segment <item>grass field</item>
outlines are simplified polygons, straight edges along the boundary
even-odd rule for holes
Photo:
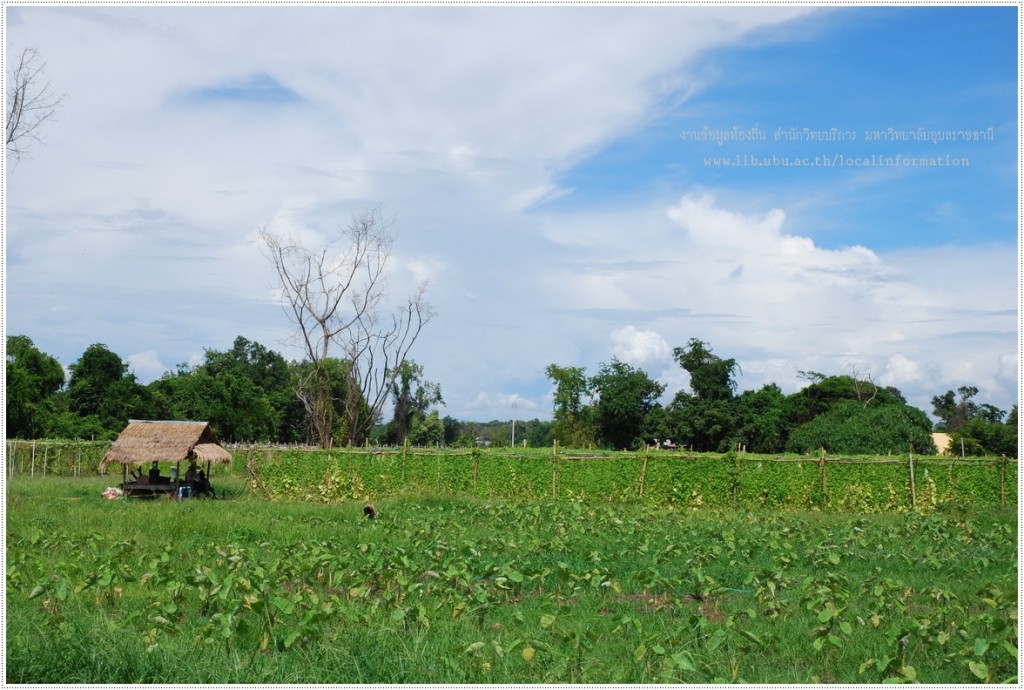
[[[193,502],[100,500],[105,479],[13,479],[6,486],[6,681],[10,683],[689,683],[738,682],[773,683],[918,681],[929,683],[1015,682],[1017,674],[1017,523],[1014,511],[947,510],[868,515],[806,512],[738,512],[562,502],[507,502],[452,498],[394,497],[378,503],[378,520],[363,519],[361,502],[338,505],[260,501],[247,495],[241,478],[217,485],[228,498]]]

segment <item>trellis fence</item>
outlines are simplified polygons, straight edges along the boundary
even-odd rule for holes
[[[253,493],[272,499],[335,501],[376,498],[406,494],[431,496],[454,495],[533,500],[589,500],[732,508],[765,507],[821,509],[882,510],[964,505],[1017,505],[1018,462],[1010,458],[957,459],[908,455],[896,457],[781,456],[688,454],[649,449],[640,452],[590,453],[560,451],[556,444],[552,449],[527,451],[378,448],[305,451],[251,447],[245,455]]]
[[[5,464],[7,477],[26,476],[30,478],[52,476],[79,477],[99,474],[99,462],[111,445],[110,441],[52,440],[6,440],[5,445]]]
[[[309,447],[226,445],[235,457],[234,472],[247,472],[254,494],[274,499],[335,501],[409,494],[428,495],[466,495],[517,500],[590,500],[688,506],[733,507],[823,508],[881,510],[949,505],[1018,505],[1018,461],[1011,458],[960,458],[904,456],[867,457],[787,456],[692,454],[649,449],[639,452],[598,452],[564,451],[556,445],[549,449],[427,449],[406,447],[321,450]],[[8,440],[4,445],[7,477],[98,476],[100,460],[111,445],[110,441]]]

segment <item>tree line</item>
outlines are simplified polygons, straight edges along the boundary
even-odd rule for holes
[[[67,373],[56,359],[40,351],[26,335],[7,336],[7,407],[6,418],[8,438],[62,438],[113,439],[131,419],[209,420],[222,442],[318,443],[318,422],[302,400],[303,384],[313,366],[308,362],[290,362],[273,350],[239,335],[229,351],[206,350],[201,363],[194,365],[182,364],[146,386],[139,382],[127,363],[101,343],[89,346]],[[430,427],[426,407],[441,400],[439,386],[422,382],[422,369],[410,361],[404,362],[398,395],[414,398],[403,407],[404,434],[427,433],[421,426]],[[346,382],[348,367],[344,360],[330,359],[320,364],[330,385],[334,439],[341,442],[353,441],[343,406],[349,398]],[[423,385],[432,391],[415,397]],[[378,433],[394,433],[389,426]]]
[[[564,445],[578,447],[590,445],[613,448],[637,448],[652,442],[706,452],[726,452],[740,447],[752,453],[811,453],[820,449],[847,454],[936,453],[932,431],[950,432],[953,449],[972,455],[1017,455],[1017,405],[1008,413],[991,405],[974,403],[978,388],[969,385],[933,398],[934,414],[940,421],[934,426],[925,412],[908,404],[898,388],[877,386],[869,376],[824,374],[817,372],[799,372],[809,385],[787,397],[775,383],[737,394],[736,374],[739,368],[735,359],[717,356],[708,344],[693,337],[686,346],[673,349],[674,360],[689,374],[690,390],[680,390],[666,406],[658,402],[666,387],[640,369],[615,359],[601,365],[595,375],[588,377],[585,368],[549,365],[545,371],[555,387],[552,437]]]
[[[554,387],[554,419],[515,422],[515,444],[535,447],[556,442],[565,447],[638,448],[655,443],[701,451],[725,452],[738,447],[757,453],[809,453],[822,449],[844,453],[935,453],[931,431],[949,431],[954,449],[970,455],[1017,455],[1017,406],[1008,412],[974,401],[979,389],[968,385],[932,398],[937,425],[922,411],[908,404],[897,388],[877,386],[869,377],[801,372],[809,385],[788,396],[775,384],[737,393],[737,361],[715,355],[708,344],[692,338],[686,347],[673,350],[675,360],[690,376],[690,389],[678,392],[666,406],[658,402],[666,388],[639,369],[614,358],[588,377],[585,368],[550,365],[545,370]],[[103,344],[92,344],[66,372],[56,359],[39,350],[27,335],[7,336],[6,421],[8,438],[61,438],[114,439],[130,419],[209,420],[222,441],[319,444],[321,430],[301,395],[314,365],[290,360],[254,341],[238,336],[229,351],[206,350],[199,365],[182,364],[146,386],[140,383],[123,360]],[[377,414],[367,431],[353,435],[345,405],[369,406],[363,398],[352,401],[347,360],[330,358],[318,364],[332,410],[332,438],[336,445],[371,443],[427,445],[509,445],[512,441],[512,421],[470,422],[439,415],[444,402],[440,384],[427,380],[422,366],[409,359],[398,364],[389,391],[393,412],[390,421]]]

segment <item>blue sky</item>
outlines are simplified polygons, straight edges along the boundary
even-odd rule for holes
[[[895,185],[882,173],[856,190],[815,205],[802,229],[826,247],[865,243],[877,250],[933,245],[939,242],[1011,241],[1016,233],[1015,206],[1006,202],[1016,194],[1016,9],[1012,7],[966,8],[831,8],[772,40],[779,30],[770,30],[739,45],[712,50],[694,61],[693,72],[714,75],[709,84],[690,99],[666,106],[666,112],[645,127],[622,138],[564,174],[560,183],[575,191],[559,201],[564,209],[645,197],[672,196],[678,189],[696,186],[724,187],[738,195],[787,199],[810,188],[821,189],[867,176],[862,169],[809,167],[708,169],[701,164],[705,156],[894,156],[949,156],[969,159],[970,167],[905,169]],[[994,130],[993,142],[868,142],[867,133],[891,127],[902,130]],[[682,140],[682,132],[763,129],[768,140],[721,144]],[[857,140],[837,142],[790,142],[774,134],[795,129],[854,131]],[[804,219],[794,215],[789,222],[800,225]],[[836,211],[829,218],[821,212],[826,208]]]
[[[42,146],[6,169],[6,326],[68,365],[96,341],[120,354],[144,382],[244,336],[297,358],[257,233],[262,226],[313,244],[328,240],[354,213],[377,206],[396,223],[389,293],[400,299],[424,279],[437,314],[412,354],[444,392],[446,413],[465,420],[497,418],[551,416],[551,385],[542,372],[549,363],[595,370],[614,356],[642,368],[668,386],[667,399],[688,382],[670,352],[695,336],[742,365],[741,390],[774,382],[790,393],[803,386],[798,370],[870,375],[930,413],[930,397],[968,383],[980,387],[979,399],[1007,410],[1017,398],[1017,7],[246,7],[7,7],[6,9],[7,58],[32,45],[44,56],[53,89],[68,95]],[[963,167],[714,167],[705,158],[861,156],[966,158]],[[992,142],[865,142],[866,131],[890,128],[911,131],[992,131]],[[856,141],[777,141],[777,128],[854,131]],[[766,141],[696,142],[690,132],[746,130],[764,130]]]

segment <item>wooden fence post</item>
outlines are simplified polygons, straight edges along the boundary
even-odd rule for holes
[[[826,452],[823,446],[819,463],[820,469],[820,479],[823,502],[823,507],[828,501],[828,491],[826,469]]]
[[[916,486],[915,479],[914,460],[912,451],[909,456],[909,473],[912,507],[916,509]]]
[[[36,442],[37,441],[33,440],[32,445],[31,459],[30,472],[30,478],[34,478],[35,459],[36,451]]]
[[[47,472],[48,460],[48,452],[49,444],[44,444],[44,455],[42,472],[42,476],[45,478]]]
[[[553,440],[552,468],[551,483],[552,500],[556,500],[557,493],[556,492],[556,476],[557,454],[557,440]]]
[[[1005,498],[1006,482],[1005,478],[1007,459],[1005,455],[1003,455],[1000,467],[1000,503],[1001,507],[1005,507]]]
[[[734,510],[736,509],[738,502],[738,494],[740,479],[740,461],[738,455],[734,460],[733,484],[732,489],[733,498],[732,505]]]
[[[645,452],[643,457],[643,461],[639,483],[639,489],[638,496],[642,498],[643,497],[645,480],[648,464],[648,458],[650,446],[645,444]]]

